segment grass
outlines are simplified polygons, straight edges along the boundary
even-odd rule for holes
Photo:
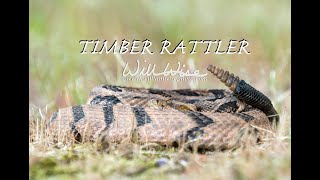
[[[69,140],[57,142],[52,142],[52,137],[45,127],[47,120],[48,122],[46,109],[31,108],[30,126],[29,147],[29,151],[30,179],[130,179],[195,179],[199,178],[204,179],[291,179],[291,149],[290,114],[279,114],[282,118],[277,132],[274,138],[266,139],[263,144],[252,146],[243,147],[235,150],[207,152],[202,153],[190,152],[177,148],[165,148],[152,144],[140,145],[128,142],[120,144],[109,144],[108,152],[96,143],[76,143]]]
[[[37,152],[32,152],[30,160],[30,179],[45,179],[49,178],[66,179],[113,179],[117,178],[150,179],[166,179],[170,178],[179,179],[194,179],[198,178],[205,179],[290,179],[290,154],[279,147],[274,145],[277,149],[267,148],[269,149],[249,149],[239,152],[218,152],[203,155],[187,153],[174,153],[164,152],[157,154],[147,151],[130,152],[134,154],[129,157],[128,152],[123,153],[118,151],[108,154],[101,154],[94,152],[92,146],[86,147],[74,147],[66,150],[53,149],[48,151],[44,154]],[[160,167],[160,162],[164,163]]]
[[[259,2],[249,0],[238,2],[225,0],[179,1],[149,1],[145,0],[128,2],[112,0],[104,1],[49,1],[31,0],[30,4],[29,27],[30,46],[29,77],[29,110],[29,137],[30,179],[146,179],[291,179],[291,29],[291,2],[287,0],[280,1],[274,0]],[[191,82],[153,81],[121,81],[122,62],[134,63],[136,59],[145,60],[163,67],[168,62],[176,63],[178,61],[203,72],[208,64],[213,64],[227,69],[245,80],[269,97],[280,114],[281,121],[276,138],[269,140],[261,145],[232,151],[201,154],[179,151],[179,149],[165,149],[161,151],[129,143],[113,147],[110,152],[99,152],[95,144],[77,144],[70,142],[52,143],[48,134],[45,130],[45,124],[51,114],[59,108],[85,103],[91,89],[100,84],[105,84],[172,89],[180,88],[209,89],[226,87],[215,78],[210,76],[206,81]],[[154,47],[160,50],[161,40],[166,39],[176,43],[183,39],[187,41],[193,39],[220,39],[224,41],[246,39],[249,43],[250,55],[240,55],[190,54],[160,55],[156,53],[152,55],[80,55],[81,47],[78,40],[96,38],[109,40],[136,39],[148,39],[155,43]],[[164,166],[158,167],[159,162]]]
[[[30,179],[116,179],[120,178],[125,179],[195,179],[199,178],[204,179],[290,179],[291,161],[290,136],[287,134],[282,134],[278,131],[276,138],[268,140],[264,144],[240,149],[233,151],[197,153],[187,152],[176,149],[168,149],[158,150],[154,145],[144,146],[130,143],[118,144],[111,144],[108,152],[100,151],[96,144],[92,143],[86,143],[78,144],[71,142],[61,143],[63,142],[52,143],[49,137],[39,119],[33,123],[30,123],[30,129],[36,131],[30,131],[30,145],[29,149]],[[279,130],[285,128],[287,130],[289,125],[288,118],[280,124]]]

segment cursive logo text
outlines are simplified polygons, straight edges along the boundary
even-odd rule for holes
[[[163,70],[158,72],[156,70],[156,64],[147,64],[147,67],[142,67],[140,66],[140,62],[141,61],[137,60],[137,66],[135,70],[136,71],[133,71],[129,70],[128,63],[126,63],[122,73],[124,77],[129,76],[169,76],[169,75],[173,76],[178,75],[181,77],[202,77],[207,76],[207,73],[203,74],[201,74],[200,75],[199,70],[194,70],[192,74],[189,69],[185,70],[184,71],[185,65],[183,64],[181,68],[181,63],[179,62],[177,62],[177,66],[175,69],[171,68],[170,67],[170,63],[167,63],[167,64]]]

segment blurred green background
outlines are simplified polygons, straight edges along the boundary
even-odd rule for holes
[[[74,1],[62,0],[52,1],[30,0],[30,29],[29,92],[29,103],[39,107],[47,106],[51,109],[85,103],[91,89],[100,84],[124,85],[128,86],[166,89],[175,88],[197,88],[201,89],[226,88],[223,84],[209,74],[208,80],[191,83],[187,81],[176,82],[168,81],[121,81],[122,69],[119,58],[132,65],[137,59],[144,60],[161,66],[170,62],[174,64],[179,61],[186,64],[194,63],[196,69],[205,72],[208,64],[218,65],[230,71],[249,82],[255,87],[269,96],[280,111],[290,111],[291,83],[291,2],[287,0],[254,1],[250,0],[239,1],[221,0],[210,0],[192,1],[178,0],[174,1],[162,0],[123,1],[119,0],[84,0]],[[249,43],[250,55],[218,55],[213,53],[206,55],[202,53],[191,54],[160,55],[157,51],[152,55],[134,55],[126,54],[118,57],[113,54],[91,55],[80,55],[82,47],[78,41],[83,39],[120,40],[124,39],[131,40],[136,39],[143,40],[148,39],[153,42],[152,49],[160,50],[162,40],[167,39],[174,43],[178,43],[182,39],[186,41],[197,39],[220,39],[227,43],[230,39],[240,40],[245,38]]]

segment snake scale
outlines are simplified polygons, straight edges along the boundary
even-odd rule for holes
[[[267,97],[240,78],[215,66],[209,65],[207,69],[231,90],[218,89],[200,90],[180,89],[172,90],[148,89],[116,86],[110,85],[103,85],[96,87],[90,92],[87,104],[63,108],[52,114],[49,124],[49,129],[54,138],[72,138],[77,141],[83,142],[88,141],[120,143],[126,141],[142,144],[149,143],[154,143],[165,146],[179,146],[183,145],[189,148],[194,148],[208,150],[221,150],[234,148],[239,146],[243,142],[252,137],[255,143],[259,142],[263,138],[275,131],[275,127],[279,120],[279,116],[268,97]]]

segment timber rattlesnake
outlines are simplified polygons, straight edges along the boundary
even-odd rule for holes
[[[150,89],[136,88],[106,85],[95,87],[90,93],[88,104],[63,108],[52,114],[49,124],[49,129],[55,139],[72,138],[78,141],[92,141],[120,143],[127,140],[136,143],[156,143],[161,145],[170,146],[184,145],[185,147],[200,148],[207,150],[228,149],[239,146],[240,142],[245,141],[248,134],[253,135],[255,143],[265,137],[275,130],[273,124],[277,124],[279,117],[270,100],[260,92],[252,87],[244,81],[226,71],[210,65],[207,69],[211,72],[230,88],[231,91],[227,90],[214,89],[208,90],[192,90],[188,89],[170,90]]]

